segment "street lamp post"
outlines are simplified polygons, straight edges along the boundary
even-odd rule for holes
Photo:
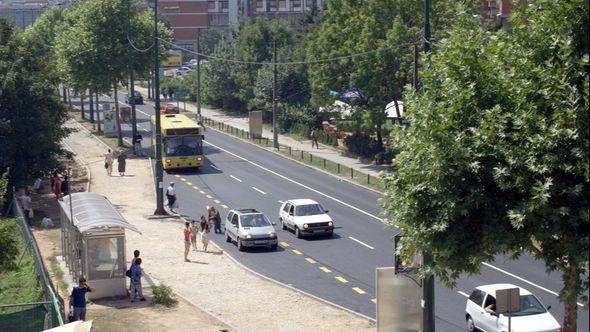
[[[163,173],[162,156],[161,133],[160,99],[159,79],[158,36],[158,1],[154,0],[154,87],[155,109],[155,134],[155,141],[156,145],[155,158],[156,168],[155,166],[156,186],[156,199],[157,207],[154,214],[159,215],[166,215],[163,204]]]
[[[128,53],[128,67],[129,85],[130,87],[129,92],[131,97],[130,100],[131,107],[132,125],[132,143],[135,148],[135,138],[137,134],[136,108],[135,106],[134,79],[133,58],[131,46],[131,15],[130,8],[131,0],[128,0],[127,4],[128,14],[128,18],[127,37],[128,41],[127,45]],[[134,149],[135,155],[138,152]]]

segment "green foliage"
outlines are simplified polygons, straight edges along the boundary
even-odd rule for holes
[[[18,227],[15,219],[0,219],[0,273],[7,271],[13,270],[15,268],[16,262],[15,260],[19,251],[18,248],[19,243],[18,240]]]
[[[396,129],[395,138],[403,151],[392,161],[396,172],[385,175],[386,193],[381,205],[394,224],[405,232],[402,251],[407,254],[429,250],[434,256],[435,263],[422,269],[422,273],[433,273],[451,286],[461,273],[478,273],[481,262],[493,260],[497,254],[512,254],[514,258],[525,252],[531,252],[539,259],[544,260],[548,271],[559,270],[563,277],[564,285],[559,298],[566,303],[564,331],[575,331],[576,301],[588,290],[589,232],[589,135],[588,122],[589,80],[588,1],[577,0],[569,2],[538,1],[513,19],[511,31],[487,32],[469,15],[463,15],[448,38],[440,41],[424,65],[421,77],[424,88],[423,94],[407,91],[407,118],[411,125],[406,130]]]
[[[65,109],[57,98],[54,71],[51,62],[47,62],[48,55],[43,52],[45,46],[42,39],[18,32],[5,20],[0,17],[0,143],[0,173],[4,174],[9,168],[9,178],[12,185],[20,185],[37,176],[41,176],[57,166],[57,157],[64,154],[59,142],[68,134],[68,130],[62,127],[66,117]]]
[[[175,298],[171,287],[161,282],[160,285],[153,287],[152,292],[153,290],[153,303],[161,305],[168,307],[173,307],[179,302]]]
[[[294,132],[304,137],[308,137],[312,128],[316,127],[317,109],[308,105],[291,105],[282,103],[278,105],[280,111],[278,115],[279,128],[286,132]]]
[[[376,140],[369,135],[363,132],[356,132],[351,135],[346,137],[344,141],[349,152],[356,156],[365,157],[373,157],[379,150]]]

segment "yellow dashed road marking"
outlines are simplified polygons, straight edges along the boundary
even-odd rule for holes
[[[180,180],[182,181],[186,181],[186,179],[181,177]]]
[[[365,294],[366,292],[360,288],[358,287],[353,287],[352,289],[358,293],[361,294]]]
[[[194,186],[192,187],[196,190],[198,190],[200,189],[196,186]]]
[[[329,273],[332,271],[327,268],[322,266],[323,267],[318,268],[324,272]]]
[[[302,255],[303,254],[299,251],[295,249],[291,250],[294,251],[292,252],[298,255]]]
[[[223,204],[221,206],[226,209],[230,208],[226,205],[224,204]]]
[[[198,191],[202,194],[206,194],[204,191],[200,190]]]
[[[180,175],[177,174],[173,176],[176,176],[174,177],[180,178]]]
[[[220,204],[221,202],[219,200],[215,199],[214,201],[216,204]]]
[[[187,185],[192,186],[192,183],[191,182],[187,182]]]
[[[348,279],[347,281],[345,278],[338,276],[334,278],[343,283],[348,283]]]
[[[372,302],[376,304],[377,302],[377,300],[375,299],[371,299]]]
[[[285,242],[280,242],[280,245],[283,247],[289,247],[289,244]]]
[[[210,195],[206,195],[207,198],[211,199],[214,198]]]
[[[314,264],[317,262],[311,258],[306,258],[306,259],[309,263]]]

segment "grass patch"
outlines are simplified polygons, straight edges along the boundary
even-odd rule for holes
[[[62,290],[63,292],[67,292],[69,286],[64,277],[64,273],[61,268],[59,263],[57,260],[56,256],[53,256],[49,258],[50,268],[55,279],[57,283],[58,288],[57,292],[59,293],[59,290]]]
[[[12,270],[0,272],[0,304],[22,303],[37,302],[43,300],[43,292],[38,282],[33,255],[25,250],[25,244],[19,232],[18,227],[13,227],[13,235],[17,241],[19,250],[17,255],[14,260],[16,265]],[[0,223],[11,222],[15,222],[15,220],[0,219]]]
[[[171,287],[161,282],[160,285],[153,287],[152,292],[153,290],[153,303],[164,306],[169,308],[177,305],[178,301],[174,297],[174,295]]]

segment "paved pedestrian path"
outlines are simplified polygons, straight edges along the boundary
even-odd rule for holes
[[[138,227],[142,234],[126,231],[126,256],[131,257],[134,249],[141,250],[142,266],[152,279],[170,285],[177,293],[200,309],[195,309],[194,315],[204,316],[204,312],[213,313],[219,320],[203,319],[199,326],[187,326],[185,321],[179,321],[179,328],[198,331],[215,331],[227,328],[244,331],[356,331],[374,331],[375,325],[370,321],[260,278],[244,270],[214,246],[209,245],[209,252],[191,251],[189,255],[190,263],[183,262],[183,225],[175,218],[157,219],[151,218],[155,209],[154,185],[149,162],[146,158],[131,158],[127,160],[127,169],[123,177],[117,175],[116,166],[112,176],[108,176],[104,168],[104,157],[107,147],[76,122],[70,121],[66,126],[77,129],[64,141],[90,169],[90,191],[104,195],[113,203],[128,222]],[[146,325],[146,332],[150,330],[148,320],[139,322]],[[171,314],[169,319],[179,319]]]
[[[311,147],[311,140],[298,141],[288,136],[280,134],[279,139],[280,144],[290,147],[295,150],[300,150],[342,165],[372,176],[378,176],[380,171],[387,171],[388,165],[375,165],[374,163],[364,162],[356,158],[346,156],[340,151],[328,145],[319,144],[319,149]],[[242,130],[249,131],[248,117],[236,115],[229,115],[219,111],[202,107],[201,112],[203,116],[226,124]],[[197,106],[193,103],[187,101],[186,106],[186,111],[197,113]],[[273,139],[273,132],[265,128],[263,130],[263,138]],[[147,88],[136,86],[135,89],[144,95],[147,100]]]

